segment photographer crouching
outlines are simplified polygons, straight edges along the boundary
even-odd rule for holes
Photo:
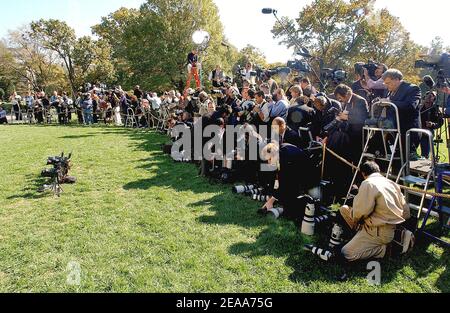
[[[347,262],[353,262],[373,258],[382,258],[386,256],[388,246],[394,239],[396,228],[410,218],[410,209],[406,202],[401,190],[397,184],[381,175],[379,166],[374,162],[370,161],[363,164],[360,169],[364,181],[361,185],[358,193],[354,200],[352,208],[347,206],[342,207],[336,218],[336,227],[342,230],[334,234],[336,242],[344,242],[344,238],[352,238],[349,242],[342,245],[336,246],[333,252],[323,253],[323,249],[319,249],[311,245],[306,245],[305,249],[316,254],[320,254],[323,260],[333,260]],[[407,237],[404,241],[405,246],[409,246],[411,237]]]

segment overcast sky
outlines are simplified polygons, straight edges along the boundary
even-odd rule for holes
[[[234,45],[241,49],[248,43],[261,49],[270,63],[287,61],[292,56],[293,52],[278,44],[273,38],[270,31],[275,21],[273,15],[262,15],[261,9],[267,7],[277,9],[279,16],[297,17],[302,7],[309,3],[313,0],[214,0],[218,7],[227,38]],[[123,6],[137,8],[144,0],[0,0],[0,11],[3,15],[0,19],[0,37],[4,37],[9,29],[14,29],[40,18],[57,18],[65,21],[76,30],[78,36],[90,34],[90,27],[98,23],[101,17],[105,16]],[[376,8],[388,8],[393,15],[398,16],[405,27],[411,34],[412,39],[421,45],[429,45],[432,39],[436,36],[442,37],[447,45],[450,45],[450,0],[376,0]]]

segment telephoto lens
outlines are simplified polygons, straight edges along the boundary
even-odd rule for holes
[[[329,247],[332,249],[334,249],[339,246],[343,243],[343,235],[344,231],[342,226],[338,224],[334,224],[332,231],[331,238],[330,237]]]
[[[304,250],[309,251],[314,254],[318,256],[323,260],[328,262],[329,261],[333,258],[333,256],[332,252],[323,249],[315,246],[313,245],[305,245]]]
[[[257,195],[261,195],[263,192],[263,188],[259,188],[257,189],[253,189],[245,192],[246,195],[250,196]]]
[[[272,217],[275,217],[273,218],[277,219],[283,214],[284,210],[283,208],[275,208],[268,210],[268,214]]]
[[[255,185],[239,185],[241,186],[237,186],[233,187],[232,192],[234,193],[241,194],[246,192],[257,188],[257,186]]]
[[[329,215],[323,215],[318,217],[317,217],[314,219],[316,224],[319,224],[327,221],[331,218],[330,217]]]
[[[253,200],[261,202],[266,202],[270,200],[270,196],[266,195],[253,195]]]
[[[314,207],[316,206],[314,201],[311,197],[307,196],[306,197],[307,201],[308,201],[306,205],[305,212],[302,225],[301,228],[301,233],[309,236],[313,236],[315,231],[315,212],[316,208]]]

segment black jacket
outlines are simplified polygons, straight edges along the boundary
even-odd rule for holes
[[[289,108],[288,113],[287,121],[287,125],[292,129],[297,130],[301,127],[308,127],[309,124],[313,121],[313,117],[315,113],[314,109],[313,109],[302,103],[299,103]]]
[[[299,148],[303,148],[305,147],[298,133],[288,127],[287,128],[284,134],[284,137],[280,136],[280,145],[285,144],[290,144],[295,146]]]
[[[349,118],[348,122],[349,124],[349,135],[353,136],[362,137],[362,131],[365,122],[369,115],[367,102],[364,98],[354,94],[347,105],[345,105],[344,110],[347,110],[349,113]]]
[[[407,131],[412,128],[419,128],[420,125],[419,120],[419,105],[421,101],[421,91],[419,87],[415,85],[404,82],[403,81],[398,89],[394,94],[390,93],[389,95],[390,101],[396,105],[398,109],[399,113],[400,130],[402,134],[406,134]],[[395,113],[394,109],[390,109],[388,113],[389,118],[395,121]]]
[[[311,129],[314,138],[318,136],[327,136],[324,132],[324,128],[332,122],[336,117],[337,113],[342,111],[342,107],[340,103],[333,99],[327,98],[327,103],[326,108],[322,111],[316,109],[312,119],[312,125]]]
[[[426,108],[425,106],[421,108],[420,116],[421,114],[421,125],[423,129],[433,130],[438,129],[442,127],[444,121],[442,117],[440,115],[437,107],[433,106],[429,108]],[[432,127],[427,127],[426,122],[431,122],[432,124],[433,122]]]

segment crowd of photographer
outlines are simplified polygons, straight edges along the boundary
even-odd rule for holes
[[[170,134],[173,144],[188,136],[192,143],[196,141],[194,128],[201,127],[201,148],[207,147],[211,154],[196,158],[194,149],[174,153],[169,149],[176,161],[198,161],[201,174],[228,183],[240,181],[256,188],[247,188],[256,198],[265,202],[259,213],[266,214],[276,209],[277,213],[300,223],[305,219],[305,204],[299,204],[301,197],[322,184],[327,185],[327,197],[332,200],[322,203],[340,202],[347,194],[353,175],[352,169],[337,157],[324,152],[324,145],[341,158],[358,166],[363,148],[363,128],[371,118],[372,104],[376,99],[395,104],[399,112],[399,120],[395,120],[394,111],[389,108],[383,109],[384,118],[400,129],[402,146],[405,151],[406,133],[409,129],[422,127],[432,131],[441,127],[443,122],[442,112],[435,107],[436,95],[429,77],[425,77],[421,87],[405,82],[401,72],[381,64],[357,64],[355,68],[358,79],[350,87],[342,83],[343,73],[336,71],[331,74],[336,85],[332,94],[317,91],[308,77],[296,76],[288,88],[283,88],[273,79],[274,71],[255,70],[250,62],[243,69],[239,69],[240,87],[217,66],[208,76],[213,87],[209,94],[196,84],[196,89],[186,88],[182,94],[174,90],[166,92],[159,97],[156,93],[142,91],[138,85],[130,94],[119,87],[108,90],[102,86],[88,85],[72,100],[64,93],[54,93],[50,98],[44,93],[30,93],[23,98],[14,93],[11,97],[14,118],[21,121],[23,113],[32,116],[39,123],[49,122],[49,112],[53,109],[58,117],[58,123],[66,124],[75,117],[80,124],[111,123],[135,127],[155,127]],[[405,222],[409,213],[399,188],[380,175],[380,168],[374,162],[366,162],[358,182],[362,188],[356,199],[356,208],[343,208],[336,218],[353,230],[356,239],[339,248],[345,258],[351,261],[363,258],[382,257],[386,254],[386,246],[393,240],[395,227]],[[426,141],[414,136],[411,143],[412,152],[421,146],[422,157],[428,157],[431,149]],[[218,146],[210,143],[216,136],[203,134],[209,125],[217,128]],[[0,122],[6,122],[6,112],[0,107]],[[253,141],[258,146],[256,157],[251,158]],[[230,126],[244,130],[242,137],[232,130]],[[324,251],[311,248],[325,260]],[[263,169],[265,165],[272,167],[271,171]],[[180,133],[180,128],[193,131]],[[20,110],[23,104],[27,110]]]
[[[306,219],[304,197],[321,184],[326,184],[329,202],[321,198],[322,206],[333,202],[340,203],[347,194],[353,174],[352,168],[333,155],[325,154],[322,148],[324,144],[341,158],[355,165],[359,163],[363,148],[363,128],[376,114],[394,128],[399,128],[404,153],[406,153],[406,132],[413,128],[436,129],[442,127],[443,113],[435,107],[436,93],[430,89],[422,96],[422,89],[405,81],[402,73],[395,69],[389,69],[384,64],[356,64],[358,79],[351,87],[338,82],[332,94],[318,93],[307,77],[295,77],[288,89],[283,89],[272,79],[270,70],[258,74],[249,62],[241,72],[242,84],[240,89],[217,67],[209,77],[214,86],[210,96],[204,91],[187,90],[187,99],[176,107],[177,113],[171,117],[168,127],[171,131],[181,125],[185,128],[194,129],[199,122],[203,131],[210,125],[218,126],[218,148],[212,142],[215,136],[202,137],[202,146],[215,151],[198,162],[201,174],[227,182],[246,182],[244,186],[234,188],[250,195],[255,199],[265,202],[259,213],[285,217],[301,224]],[[335,250],[331,252],[311,246],[307,248],[325,260],[342,258],[347,261],[384,257],[388,252],[387,246],[393,241],[397,231],[410,217],[409,208],[399,187],[381,174],[381,168],[373,161],[364,161],[362,166],[353,207],[343,207],[332,219],[335,224],[332,235]],[[422,144],[422,155],[428,158],[430,147],[417,136],[411,140],[411,151],[415,151]],[[403,227],[399,241],[404,245],[400,248],[404,253],[410,246],[412,233]],[[372,112],[373,102],[382,103],[393,103],[400,113],[397,121],[393,107],[381,108],[383,112]],[[178,161],[196,160],[193,151],[187,155],[185,150],[178,154],[172,151],[172,157]],[[252,139],[262,149],[256,159],[249,158]],[[174,143],[187,133],[169,131]],[[237,135],[230,126],[244,128],[244,136]],[[272,166],[273,171],[262,170],[263,163]],[[227,149],[231,141],[237,149]]]

